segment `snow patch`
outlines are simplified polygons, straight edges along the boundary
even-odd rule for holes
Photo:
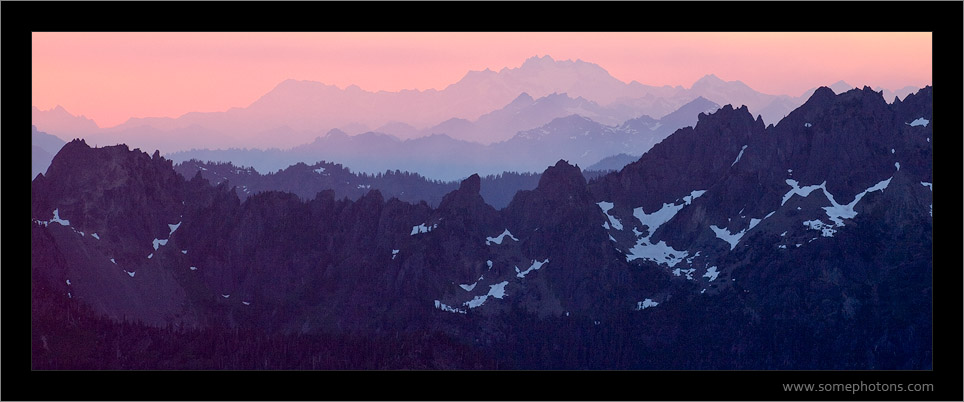
[[[114,258],[111,258],[110,261],[116,265],[116,262]]]
[[[411,235],[417,235],[415,234],[425,233],[429,232],[434,229],[437,228],[438,224],[437,223],[431,226],[426,226],[424,223],[419,225],[413,226],[412,230]]]
[[[686,206],[692,203],[692,200],[699,197],[707,191],[705,190],[695,190],[697,191],[692,191],[690,195],[686,196],[682,197]]]
[[[596,204],[601,208],[603,212],[607,217],[612,227],[618,230],[622,230],[623,228],[620,220],[610,215],[609,212],[614,206],[614,204],[610,202],[603,201]]]
[[[394,260],[396,257],[400,250],[394,249],[392,251],[392,259]]]
[[[824,187],[823,191],[832,204],[831,206],[823,208],[830,219],[838,226],[844,226],[843,219],[853,219],[857,214],[854,210],[855,205],[868,193],[876,191],[883,191],[889,184],[892,179],[892,177],[877,183],[864,191],[856,195],[854,200],[848,204],[842,205],[836,202],[834,198]]]
[[[152,253],[148,255],[147,258],[150,259],[153,257],[153,253]]]
[[[652,307],[656,307],[659,303],[648,298],[643,301],[638,302],[635,310],[637,310],[637,311]]]
[[[703,276],[709,278],[710,283],[711,282],[718,278],[719,273],[716,266],[713,266],[708,268],[706,272]]]
[[[730,233],[726,228],[720,228],[715,225],[711,225],[710,227],[714,232],[717,238],[725,241],[731,245],[731,250],[733,250],[741,239],[744,234],[746,233],[747,229],[745,229],[737,233]]]
[[[925,127],[929,124],[929,120],[925,119],[922,117],[919,118],[910,123],[907,123],[911,126],[925,126]]]
[[[922,186],[928,187],[932,192],[932,183],[928,182],[922,182],[924,181],[920,182]]]
[[[59,218],[59,208],[53,211],[53,217],[50,222],[58,223],[59,224],[63,226],[70,226],[69,220]]]
[[[807,197],[812,192],[816,190],[821,188],[825,188],[826,181],[819,185],[814,185],[802,187],[802,188],[798,186],[798,181],[791,179],[786,179],[786,183],[792,187],[790,191],[785,194],[781,202],[781,206],[785,204],[794,194],[800,195],[802,197]]]
[[[166,245],[166,244],[168,241],[168,239],[161,240],[156,238],[153,241],[153,246],[156,252],[157,249],[158,251],[159,246],[161,246]]]
[[[786,236],[786,235],[788,232],[789,231],[785,231],[779,236],[783,237]]]
[[[808,127],[806,128],[812,127],[812,124],[808,122],[807,121],[804,125],[804,127]]]
[[[509,281],[504,281],[497,284],[490,285],[490,291],[485,295],[477,296],[471,300],[462,304],[471,308],[476,308],[482,305],[487,300],[489,296],[494,297],[498,299],[502,299],[505,295],[505,287]]]
[[[93,233],[90,235],[94,238],[99,240],[100,238],[98,234],[97,233]]]
[[[230,295],[228,294],[222,294],[221,296],[226,299],[230,297]]]
[[[508,281],[504,281],[497,284],[490,285],[489,295],[498,299],[502,299],[505,295],[505,287],[508,283]]]
[[[182,222],[178,222],[177,224],[168,224],[168,225],[170,229],[169,237],[178,229]]]
[[[900,164],[899,162],[895,162],[895,166],[898,172],[900,169]]]
[[[66,279],[66,285],[69,285],[67,286],[71,285],[71,283],[69,279]]]
[[[735,165],[741,158],[743,154],[743,153],[747,147],[747,145],[744,145],[736,158],[731,164],[731,166]]]
[[[664,264],[673,267],[687,257],[688,252],[676,250],[669,246],[663,241],[653,244],[650,240],[656,229],[669,220],[685,206],[691,204],[694,199],[704,194],[705,190],[692,191],[690,195],[683,197],[683,204],[664,203],[660,209],[650,214],[646,214],[641,207],[635,208],[633,214],[643,225],[647,227],[648,233],[645,237],[634,228],[634,232],[637,237],[637,244],[629,250],[627,261],[642,259]]]
[[[248,305],[252,304],[251,303],[247,301],[242,301],[242,304],[247,306]]]
[[[612,237],[614,236],[610,235],[609,234],[609,239],[614,242],[617,242],[618,243],[616,239]]]
[[[822,232],[822,237],[832,237],[836,230],[833,225],[831,225],[824,223],[820,220],[812,220],[803,222],[804,225],[813,230],[817,230]]]
[[[685,274],[686,278],[686,279],[691,280],[693,279],[692,275],[695,271],[696,269],[695,268],[685,269],[677,268],[671,272],[678,277],[682,275],[680,274]]]
[[[687,251],[676,250],[666,244],[665,241],[660,241],[656,244],[650,244],[647,240],[641,239],[635,246],[630,249],[627,255],[627,261],[632,261],[636,259],[641,259],[665,264],[672,267],[682,261],[688,255]]]
[[[181,250],[182,254],[187,254],[187,250]]]
[[[788,247],[785,245],[779,245],[778,248],[782,249],[786,249]]]
[[[515,241],[519,240],[511,234],[508,229],[505,229],[504,232],[496,237],[486,237],[486,245],[490,245],[493,243],[501,245],[502,242],[507,235],[510,238]]]
[[[747,230],[752,230],[755,226],[761,222],[761,219],[753,218],[751,218],[750,221],[749,228],[748,226]],[[767,215],[768,218],[771,215]]]
[[[361,189],[370,189],[371,187],[371,185],[365,184],[360,184],[356,186],[358,187],[356,188]]]
[[[133,278],[135,276],[135,272],[133,271],[129,272],[125,270],[124,271],[125,273],[129,275],[129,276]]]
[[[892,148],[891,150],[892,154],[895,154],[895,149]]]
[[[195,271],[197,270],[197,267],[196,266],[192,266],[191,265],[190,270]]]
[[[314,169],[314,172],[321,174],[321,173],[325,172],[325,168],[324,167],[320,167],[316,169]]]
[[[489,270],[490,269],[493,267],[493,262],[491,260],[487,260],[486,262]]]
[[[440,309],[438,310],[446,311],[454,313],[458,313],[465,314],[465,310],[464,310],[450,306],[437,300],[435,302],[435,308]]]
[[[531,271],[540,269],[543,265],[549,262],[548,257],[544,261],[540,261],[534,260],[532,264],[529,268],[524,271],[520,271],[518,267],[514,267],[517,273],[517,277],[523,278]]]
[[[478,282],[474,283],[473,283],[470,285],[464,284],[460,284],[459,286],[466,291],[471,291],[474,289]]]

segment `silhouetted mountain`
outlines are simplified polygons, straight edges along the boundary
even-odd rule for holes
[[[932,365],[932,87],[927,87],[891,105],[869,87],[840,94],[821,86],[806,103],[772,127],[745,108],[728,105],[673,133],[621,170],[587,182],[577,165],[560,159],[542,173],[535,188],[518,192],[501,211],[483,202],[483,178],[470,174],[434,208],[386,197],[376,189],[355,200],[337,199],[329,189],[306,201],[291,193],[265,190],[241,200],[225,183],[214,186],[199,173],[189,180],[176,173],[170,161],[121,146],[92,148],[79,139],[66,144],[32,188],[32,261],[36,300],[63,300],[120,321],[126,318],[163,328],[174,323],[202,331],[223,328],[264,331],[266,337],[293,335],[380,339],[377,351],[402,339],[439,339],[448,352],[473,351],[509,369],[930,369]],[[433,361],[432,367],[464,368],[480,360],[449,355]],[[47,344],[59,329],[34,321],[33,345]],[[592,133],[598,124],[576,116],[563,125]],[[550,126],[518,137],[521,142],[563,132]],[[239,367],[255,358],[227,350]],[[370,367],[367,359],[357,358],[348,368]],[[121,331],[105,325],[105,340]],[[58,354],[43,352],[47,363]]]

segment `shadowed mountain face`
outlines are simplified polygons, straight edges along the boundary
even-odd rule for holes
[[[932,90],[929,86],[891,105],[869,87],[836,95],[828,88],[818,88],[806,103],[769,128],[745,106],[698,114],[696,126],[679,129],[621,170],[589,181],[572,161],[558,160],[542,172],[534,189],[518,192],[503,210],[492,208],[481,195],[485,180],[472,174],[443,196],[437,207],[400,201],[373,189],[357,199],[336,199],[334,191],[322,191],[306,201],[291,193],[267,190],[241,199],[227,184],[214,185],[199,172],[189,179],[176,173],[171,161],[122,146],[92,148],[79,139],[66,144],[32,186],[32,239],[32,268],[37,292],[77,304],[117,320],[136,319],[153,326],[254,329],[271,334],[334,334],[369,337],[391,345],[408,336],[432,334],[516,369],[931,369],[932,223]],[[50,328],[36,325],[31,334],[51,342],[69,342]],[[572,116],[565,126],[579,132],[596,130],[599,124]],[[524,132],[513,139],[521,142],[557,134],[551,123],[544,130]],[[459,368],[458,357],[436,359],[433,367]]]

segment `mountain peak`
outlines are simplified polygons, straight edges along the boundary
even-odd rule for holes
[[[337,128],[333,128],[326,133],[325,137],[348,137],[349,135],[345,132]]]
[[[830,87],[822,86],[817,88],[811,96],[806,103],[815,102],[819,102],[827,100],[832,100],[836,95],[834,91]]]
[[[510,105],[521,104],[528,104],[533,102],[535,100],[526,92],[521,92],[510,104]]]
[[[554,187],[569,188],[584,187],[586,183],[585,179],[579,167],[571,165],[566,160],[560,159],[556,164],[547,168],[543,173],[537,188],[542,189],[548,189]]]
[[[855,88],[855,87],[849,84],[842,80],[841,80],[834,83],[829,86],[837,94],[845,92]]]
[[[549,55],[545,55],[541,57],[535,56],[526,59],[522,66],[524,67],[528,65],[530,66],[537,65],[542,65],[551,64],[556,61]]]
[[[695,82],[694,81],[693,87],[711,85],[716,85],[725,83],[725,81],[721,79],[714,74],[707,74]]]
[[[459,191],[462,192],[466,192],[470,194],[479,194],[480,189],[481,179],[478,174],[474,174],[463,180],[460,184]]]

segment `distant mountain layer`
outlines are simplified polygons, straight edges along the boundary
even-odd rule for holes
[[[308,142],[320,134],[336,128],[351,134],[373,131],[389,133],[406,140],[429,134],[445,134],[455,139],[487,144],[507,139],[518,131],[536,128],[555,118],[577,113],[604,124],[617,124],[630,118],[646,115],[660,118],[701,96],[721,105],[747,106],[753,116],[761,115],[765,123],[774,124],[810,97],[811,90],[799,96],[762,94],[739,81],[726,81],[710,74],[694,82],[690,88],[645,85],[635,81],[626,83],[614,78],[602,67],[585,61],[557,60],[545,56],[529,58],[520,67],[468,72],[461,80],[441,90],[386,92],[369,92],[354,86],[342,88],[311,81],[286,80],[248,106],[232,108],[224,112],[188,113],[176,118],[133,118],[115,127],[101,129],[88,118],[72,116],[60,107],[47,111],[34,110],[33,121],[41,130],[66,138],[85,138],[93,144],[125,143],[135,147],[168,153],[196,148],[287,148]],[[896,92],[884,91],[888,102],[896,95],[907,95],[913,88],[903,88]],[[832,88],[838,92],[853,88],[841,81]]]
[[[53,158],[66,143],[61,139],[53,135],[38,131],[36,126],[32,126],[32,147],[31,152],[32,170],[32,174],[31,178],[35,178],[39,173],[45,173]]]
[[[620,170],[625,166],[639,159],[639,157],[622,153],[605,158],[594,164],[589,166],[586,170],[605,171],[616,171]]]
[[[480,360],[502,369],[636,370],[929,370],[933,368],[932,87],[890,104],[869,87],[838,94],[823,86],[777,125],[766,125],[745,107],[726,106],[673,133],[623,169],[589,181],[575,165],[560,159],[542,172],[535,188],[517,192],[503,210],[494,209],[481,198],[482,177],[471,174],[434,207],[388,198],[374,188],[356,200],[334,198],[334,191],[322,191],[309,200],[281,191],[263,191],[241,200],[232,186],[178,174],[170,160],[121,146],[91,148],[82,139],[68,142],[31,186],[31,272],[35,310],[31,331],[34,363],[45,369],[158,367],[254,369],[268,367],[264,350],[275,350],[270,367],[363,368],[388,360],[409,369],[473,369]],[[53,320],[56,305],[85,309],[116,322],[93,331]],[[345,341],[337,346],[357,347],[355,355],[314,350],[292,340],[309,335],[378,339],[378,346]],[[188,330],[216,331],[218,348],[171,346]],[[167,330],[155,341],[124,336],[146,331],[135,322]],[[576,116],[565,125],[583,130],[593,124]],[[531,131],[521,141],[553,132]]]
[[[166,155],[174,162],[192,160],[231,162],[236,165],[253,167],[262,172],[272,172],[300,162],[311,163],[321,160],[335,161],[361,172],[372,174],[397,169],[417,173],[436,180],[457,181],[474,174],[491,175],[506,171],[527,172],[540,172],[560,158],[586,167],[608,156],[620,153],[641,154],[680,127],[695,124],[700,113],[711,113],[720,107],[716,104],[703,98],[697,98],[659,120],[644,116],[629,120],[618,126],[606,126],[577,114],[555,119],[539,128],[519,132],[506,141],[486,145],[453,139],[449,135],[439,134],[403,141],[389,135],[371,132],[350,136],[338,130],[334,130],[310,143],[287,150],[247,150],[243,149],[182,151]]]

